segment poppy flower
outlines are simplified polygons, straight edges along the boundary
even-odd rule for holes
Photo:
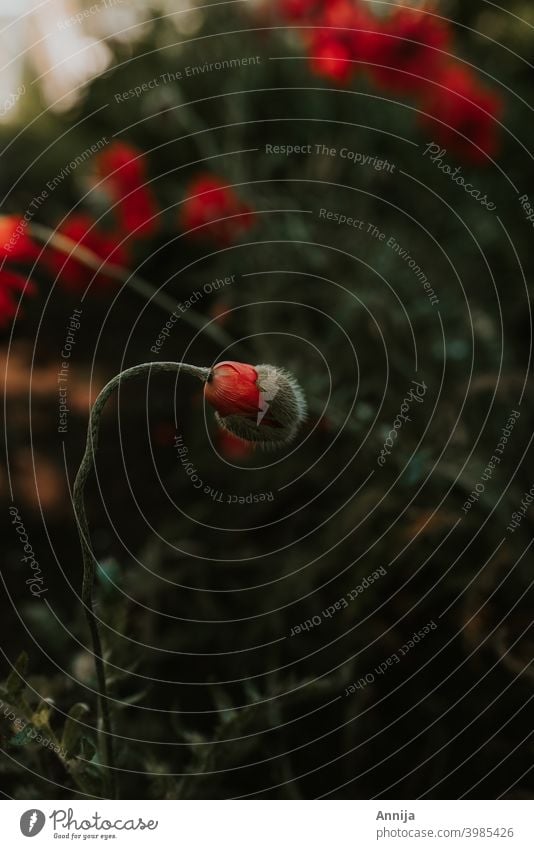
[[[322,4],[316,0],[279,0],[278,7],[281,15],[288,21],[294,22],[301,21],[310,21],[318,11]]]
[[[236,192],[217,176],[208,173],[194,179],[186,188],[186,197],[179,215],[179,224],[182,230],[198,238],[207,238],[220,246],[227,246],[248,232],[254,224],[254,214],[249,206],[241,200]]]
[[[22,216],[14,215],[0,216],[0,258],[5,258],[14,262],[28,263],[33,261],[39,256],[39,249],[27,233],[27,225]]]
[[[341,82],[345,82],[366,63],[373,59],[374,37],[379,26],[376,17],[368,12],[366,8],[356,5],[348,0],[331,0],[323,6],[317,21],[320,26],[312,35],[309,41],[310,67],[314,73]]]
[[[96,227],[91,217],[84,214],[76,214],[66,219],[57,232],[66,237],[76,244],[89,250],[105,263],[117,266],[128,266],[128,255],[124,245],[120,244],[117,236],[109,235]],[[43,264],[53,276],[58,278],[60,284],[67,289],[74,291],[79,291],[83,289],[92,281],[99,287],[105,287],[113,280],[104,270],[95,275],[94,270],[82,263],[74,255],[70,256],[49,245],[43,254],[42,260]]]
[[[21,292],[24,291],[28,294],[34,294],[36,290],[34,284],[22,275],[3,268],[0,272],[0,327],[7,327],[11,319],[16,315],[18,302]]]
[[[116,204],[116,213],[121,231],[125,234],[134,234],[138,237],[150,237],[158,230],[158,205],[154,194],[147,182],[146,155],[132,145],[122,142],[115,142],[108,148],[101,152],[97,160],[98,175],[104,180],[105,187]]]
[[[124,234],[130,234],[140,237],[148,237],[154,234],[158,228],[158,207],[153,193],[145,186],[141,186],[125,197],[120,200],[117,208],[120,228]]]
[[[499,95],[481,86],[474,74],[458,65],[449,65],[439,77],[439,85],[430,87],[423,101],[423,109],[427,114],[421,116],[421,122],[430,129],[435,140],[467,161],[476,164],[483,164],[497,153],[499,146],[499,122],[503,109],[503,104]]]
[[[336,28],[341,31],[337,34],[343,36],[356,52],[363,44],[367,35],[373,34],[378,25],[376,17],[368,12],[366,8],[348,0],[329,0],[322,8],[318,21],[323,27]]]
[[[310,44],[310,68],[316,74],[327,78],[339,83],[346,83],[353,74],[352,52],[349,45],[342,39],[326,30],[321,30],[312,37]]]
[[[439,70],[444,64],[446,57],[444,53],[451,41],[451,33],[446,23],[436,15],[431,13],[430,7],[414,8],[404,6],[398,8],[384,20],[368,40],[369,53],[372,64],[370,70],[373,77],[379,84],[402,90],[418,90],[429,79],[434,79]]]
[[[205,398],[216,411],[216,419],[220,426],[238,438],[266,446],[281,444],[290,441],[295,435],[306,414],[306,404],[302,390],[293,376],[281,369],[265,364],[254,366],[233,361],[224,361],[212,368],[206,381],[204,391]]]
[[[112,179],[116,186],[121,188],[124,193],[134,189],[144,183],[146,179],[146,161],[144,153],[134,146],[124,142],[117,141],[113,143],[99,154],[97,161],[98,174],[105,179]]]

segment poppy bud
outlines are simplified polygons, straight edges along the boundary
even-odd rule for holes
[[[239,438],[268,447],[285,443],[293,439],[306,414],[306,404],[303,393],[298,383],[288,372],[276,367],[264,364],[253,367],[247,364],[230,361],[218,363],[212,370],[205,384],[205,398],[216,410],[216,420],[220,426]]]

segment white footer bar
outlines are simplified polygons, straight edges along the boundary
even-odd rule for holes
[[[251,800],[247,801],[168,801],[136,800],[114,801],[6,801],[0,802],[1,845],[9,849],[20,846],[47,847],[64,845],[68,841],[84,845],[133,846],[194,849],[324,849],[330,847],[365,849],[372,846],[417,849],[446,849],[450,847],[501,847],[505,849],[534,849],[534,804],[530,801],[326,801]]]

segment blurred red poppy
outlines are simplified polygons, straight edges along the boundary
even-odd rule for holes
[[[355,73],[361,70],[363,65],[373,59],[374,39],[378,26],[377,19],[363,7],[348,0],[331,0],[323,6],[317,20],[321,27],[313,33],[309,40],[310,68],[316,73],[339,82],[345,82]]]
[[[348,44],[342,39],[321,28],[312,38],[310,42],[310,68],[316,74],[341,83],[347,82],[353,74],[352,52]]]
[[[128,265],[128,254],[125,246],[121,245],[118,237],[104,233],[95,226],[92,218],[84,214],[77,214],[66,219],[57,232],[70,239],[74,243],[91,251],[101,260],[107,264],[124,267]],[[72,291],[80,291],[92,281],[99,287],[104,287],[114,280],[104,271],[97,273],[74,257],[70,256],[48,245],[43,255],[43,264],[58,280],[59,284]]]
[[[22,216],[16,215],[7,215],[5,216],[0,216],[0,258],[4,257],[9,260],[25,263],[34,261],[39,254],[39,249],[27,233],[27,226]]]
[[[131,190],[143,184],[146,178],[146,161],[145,154],[133,145],[118,141],[113,143],[99,154],[97,162],[98,174],[105,179],[109,178],[124,192]]]
[[[217,176],[208,173],[194,179],[186,188],[186,197],[179,215],[179,224],[182,230],[197,238],[207,238],[221,246],[226,246],[237,240],[252,228],[254,223],[254,214],[249,206],[241,200],[236,192]]]
[[[100,154],[97,161],[98,174],[105,180],[105,186],[116,205],[116,213],[121,232],[139,237],[148,237],[153,235],[159,227],[158,206],[155,196],[147,182],[147,167],[145,154],[132,145],[122,142],[115,142]]]
[[[453,64],[445,68],[439,79],[439,85],[429,87],[421,108],[428,114],[420,116],[422,123],[430,129],[435,140],[467,161],[476,164],[484,164],[499,151],[499,123],[503,110],[503,103],[499,95],[481,86],[475,75],[465,68]]]
[[[118,210],[119,224],[123,234],[130,234],[140,237],[147,237],[152,235],[158,230],[158,207],[153,193],[145,186],[141,186],[119,202]]]
[[[416,91],[428,81],[434,79],[447,58],[445,52],[451,43],[451,35],[448,25],[428,6],[416,9],[404,6],[398,8],[383,21],[381,25],[368,40],[372,63],[370,68],[373,78],[379,83],[385,86],[402,90]]]
[[[292,22],[303,21],[309,21],[319,10],[324,3],[324,0],[279,0],[278,7],[281,15],[287,20]]]

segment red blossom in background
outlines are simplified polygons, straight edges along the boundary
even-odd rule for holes
[[[368,22],[370,18],[360,6],[355,4],[352,0],[331,0],[323,3],[317,19],[323,26],[345,28],[350,28],[355,26],[360,22]]]
[[[347,82],[353,74],[352,52],[349,46],[341,39],[332,34],[327,30],[320,30],[312,37],[310,45],[310,66],[313,72],[319,75],[341,83]]]
[[[350,0],[333,0],[324,5],[316,20],[320,27],[314,31],[309,40],[310,66],[313,72],[339,82],[345,82],[354,74],[362,70],[363,66],[373,58],[374,39],[377,28],[376,18],[367,12],[365,8],[356,5]]]
[[[5,258],[14,262],[28,263],[34,261],[39,254],[38,246],[35,244],[27,233],[27,226],[22,216],[16,215],[8,215],[4,216],[0,216],[0,258]]]
[[[317,73],[339,79],[347,79],[352,72],[368,69],[375,82],[390,88],[415,91],[425,79],[433,78],[446,59],[444,52],[449,45],[451,38],[449,27],[438,15],[432,14],[432,7],[427,6],[417,9],[404,6],[397,8],[385,18],[379,18],[362,5],[351,0],[328,0],[314,20],[321,28],[310,38],[310,60],[312,69]],[[344,70],[335,72],[334,61],[328,62],[335,59]]]
[[[395,10],[384,22],[381,29],[373,35],[371,48],[373,65],[371,69],[372,76],[378,83],[400,90],[415,91],[429,79],[434,79],[447,58],[445,52],[451,43],[451,35],[448,25],[428,8],[415,9],[407,7],[402,7]]]
[[[144,153],[132,145],[124,142],[116,141],[98,155],[98,171],[101,177],[110,179],[125,192],[134,189],[143,183],[146,177],[146,163]]]
[[[179,215],[179,225],[183,231],[198,231],[190,234],[198,238],[207,238],[220,246],[227,246],[241,237],[254,226],[254,214],[248,204],[241,200],[236,192],[217,176],[206,174],[194,179],[186,188],[186,197]]]
[[[131,234],[137,237],[150,237],[158,230],[158,207],[153,194],[145,185],[136,189],[119,203],[119,224],[123,234]]]
[[[344,42],[351,50],[353,60],[366,61],[372,57],[375,36],[379,28],[379,22],[365,7],[353,2],[353,0],[330,0],[324,6],[317,20],[321,26],[336,31],[333,35]]]
[[[309,38],[310,65],[314,72],[338,81],[346,81],[354,72],[367,69],[377,83],[395,89],[414,91],[428,78],[433,79],[447,57],[443,54],[451,40],[449,28],[437,15],[433,15],[430,7],[415,9],[401,6],[383,19],[378,18],[353,0],[329,0],[313,20],[321,27]]]
[[[432,2],[417,8],[402,5],[383,16],[378,16],[358,0],[279,0],[278,9],[289,23],[302,23],[301,35],[308,51],[310,67],[315,74],[344,85],[359,71],[367,71],[372,80],[381,87],[413,95],[429,115],[421,118],[419,122],[433,133],[435,139],[467,161],[476,164],[483,164],[498,151],[499,135],[498,121],[502,115],[503,103],[498,95],[484,88],[472,72],[454,63],[449,54],[453,47],[453,32],[448,22],[438,15]]]
[[[23,290],[27,294],[35,294],[36,289],[33,283],[20,274],[6,269],[0,269],[0,327],[5,328],[16,314],[20,294]]]
[[[298,22],[308,20],[313,17],[318,10],[321,4],[316,0],[279,0],[278,5],[279,12],[285,20]]]
[[[96,227],[92,218],[84,214],[77,214],[66,219],[57,232],[73,241],[77,245],[81,246],[93,252],[101,260],[107,264],[125,267],[128,263],[128,253],[117,236],[106,234]],[[58,249],[48,246],[43,254],[42,262],[49,272],[58,278],[58,283],[70,291],[79,291],[85,288],[92,280],[99,287],[105,287],[114,281],[105,271],[99,272],[96,276],[94,271],[72,256],[68,256]]]
[[[477,78],[469,71],[457,65],[451,65],[442,72],[438,86],[432,86],[423,102],[422,108],[427,114],[421,117],[422,123],[429,128],[437,141],[473,164],[483,164],[497,153],[499,145],[499,122],[503,109],[502,100],[497,94],[481,86]]]
[[[158,212],[158,205],[154,194],[147,182],[146,155],[132,145],[122,142],[115,142],[100,154],[97,161],[97,170],[104,183],[106,189],[115,203],[119,226],[123,234],[130,234],[139,237],[150,237],[159,229]]]
[[[16,315],[17,307],[21,292],[32,295],[36,292],[35,285],[22,274],[12,270],[5,264],[11,261],[23,264],[33,263],[39,255],[38,247],[27,234],[27,226],[22,216],[16,215],[0,216],[0,327],[5,328],[9,325],[10,320]]]

